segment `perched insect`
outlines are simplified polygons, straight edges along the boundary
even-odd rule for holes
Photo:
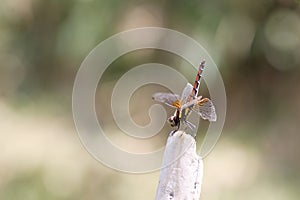
[[[179,95],[171,93],[155,93],[152,97],[155,101],[161,102],[167,105],[176,109],[173,115],[169,117],[167,121],[171,124],[172,127],[177,127],[176,131],[180,128],[181,122],[187,125],[190,129],[195,130],[196,126],[187,120],[187,119],[192,110],[199,115],[199,116],[205,120],[216,121],[217,117],[216,115],[215,108],[211,100],[207,98],[202,98],[202,96],[197,96],[199,90],[200,82],[204,68],[205,61],[202,61],[200,64],[195,81],[193,86],[188,82],[182,93],[181,98]]]

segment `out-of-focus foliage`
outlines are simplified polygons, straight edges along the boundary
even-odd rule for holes
[[[92,159],[84,149],[77,138],[71,115],[71,93],[75,75],[82,61],[92,48],[111,35],[127,29],[146,26],[160,26],[180,31],[194,38],[206,48],[216,62],[222,74],[226,88],[228,104],[228,112],[223,136],[213,152],[206,160],[202,199],[247,199],[297,200],[299,196],[300,174],[300,150],[299,146],[300,136],[300,15],[300,2],[296,0],[270,0],[252,1],[248,0],[202,1],[196,0],[130,1],[114,0],[108,1],[79,0],[75,1],[43,0],[3,0],[0,6],[0,199],[10,200],[29,199],[56,199],[60,200],[77,199],[154,199],[159,173],[140,175],[121,174],[104,167]],[[161,51],[144,50],[123,56],[108,69],[102,85],[104,92],[127,70],[139,64],[151,62],[171,64],[184,72],[181,65],[188,65],[177,57]],[[137,119],[144,123],[148,120],[147,109],[140,105]],[[108,123],[112,121],[111,115],[101,119]],[[110,98],[102,93],[99,98]],[[193,78],[195,74],[186,74]],[[148,93],[154,89],[148,88]]]

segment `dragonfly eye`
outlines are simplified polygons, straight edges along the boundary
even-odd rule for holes
[[[168,122],[171,123],[174,121],[174,116],[172,116],[168,118]]]
[[[171,124],[171,126],[175,126],[176,124],[175,123],[175,119],[174,121],[175,117],[174,116],[170,116],[172,117],[169,117],[167,121],[169,121],[167,122]]]

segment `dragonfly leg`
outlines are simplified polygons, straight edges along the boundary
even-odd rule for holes
[[[177,133],[177,130],[172,130],[174,131],[171,131],[170,135],[173,136],[176,131]]]
[[[180,126],[180,121],[179,119],[177,126],[177,132],[179,130]]]

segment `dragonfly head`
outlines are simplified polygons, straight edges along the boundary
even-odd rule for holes
[[[167,119],[169,120],[167,120],[169,124],[173,127],[177,125],[175,120],[175,116],[172,116]]]

